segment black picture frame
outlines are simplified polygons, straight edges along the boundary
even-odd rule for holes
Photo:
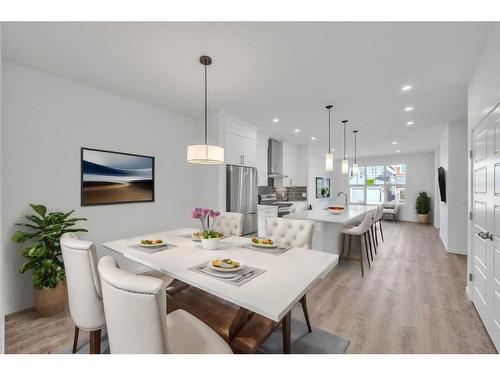
[[[100,149],[85,147],[81,147],[80,152],[80,203],[82,207],[96,206],[111,205],[121,204],[136,203],[148,203],[155,202],[155,187],[156,183],[155,176],[155,157],[151,156],[115,151]],[[91,151],[112,154],[136,157],[143,158],[151,159],[151,198],[149,199],[112,201],[106,202],[90,203],[85,201],[84,182],[84,155],[85,151]]]

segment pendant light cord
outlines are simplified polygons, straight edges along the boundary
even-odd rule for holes
[[[329,108],[329,134],[328,141],[329,139],[328,146],[328,152],[326,153],[330,154],[331,152],[331,108]]]
[[[207,128],[207,65],[205,65],[205,145],[209,144],[208,143],[207,136],[208,129]]]
[[[357,164],[357,131],[354,132],[355,140],[355,157],[354,164]]]
[[[344,160],[347,159],[346,150],[346,121],[343,121],[344,129],[343,128],[344,132],[343,133],[344,137],[343,148],[344,156]]]

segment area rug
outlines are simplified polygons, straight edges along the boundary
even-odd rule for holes
[[[313,327],[313,331],[309,334],[306,324],[300,321],[292,320],[291,333],[291,350],[292,354],[344,354],[349,344],[349,340],[339,336]],[[258,351],[258,354],[282,354],[282,331],[281,327],[277,327],[276,329],[264,343]],[[90,349],[89,344],[89,338],[84,340],[80,340],[78,345],[76,354],[88,354]],[[110,353],[107,335],[104,332],[101,339],[101,351],[104,355]],[[72,354],[72,346],[60,352],[60,354]]]

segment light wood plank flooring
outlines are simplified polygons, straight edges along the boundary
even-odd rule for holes
[[[465,295],[466,275],[466,256],[446,254],[436,231],[432,226],[401,222],[397,223],[384,222],[385,239],[371,269],[365,271],[365,277],[361,278],[359,262],[349,260],[342,262],[332,273],[315,285],[308,295],[309,311],[313,326],[351,339],[347,353],[496,353],[494,348],[474,308]],[[48,318],[38,318],[32,309],[10,315],[6,320],[6,353],[54,353],[71,346],[73,335],[73,326],[67,312]],[[293,311],[294,319],[303,319],[300,308]],[[81,338],[86,336],[81,332]]]

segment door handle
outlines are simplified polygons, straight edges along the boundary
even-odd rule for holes
[[[481,231],[477,233],[478,236],[483,239],[487,239],[487,232],[485,232]]]
[[[486,238],[491,240],[492,242],[494,239],[494,237],[492,233],[487,232],[487,234]]]

